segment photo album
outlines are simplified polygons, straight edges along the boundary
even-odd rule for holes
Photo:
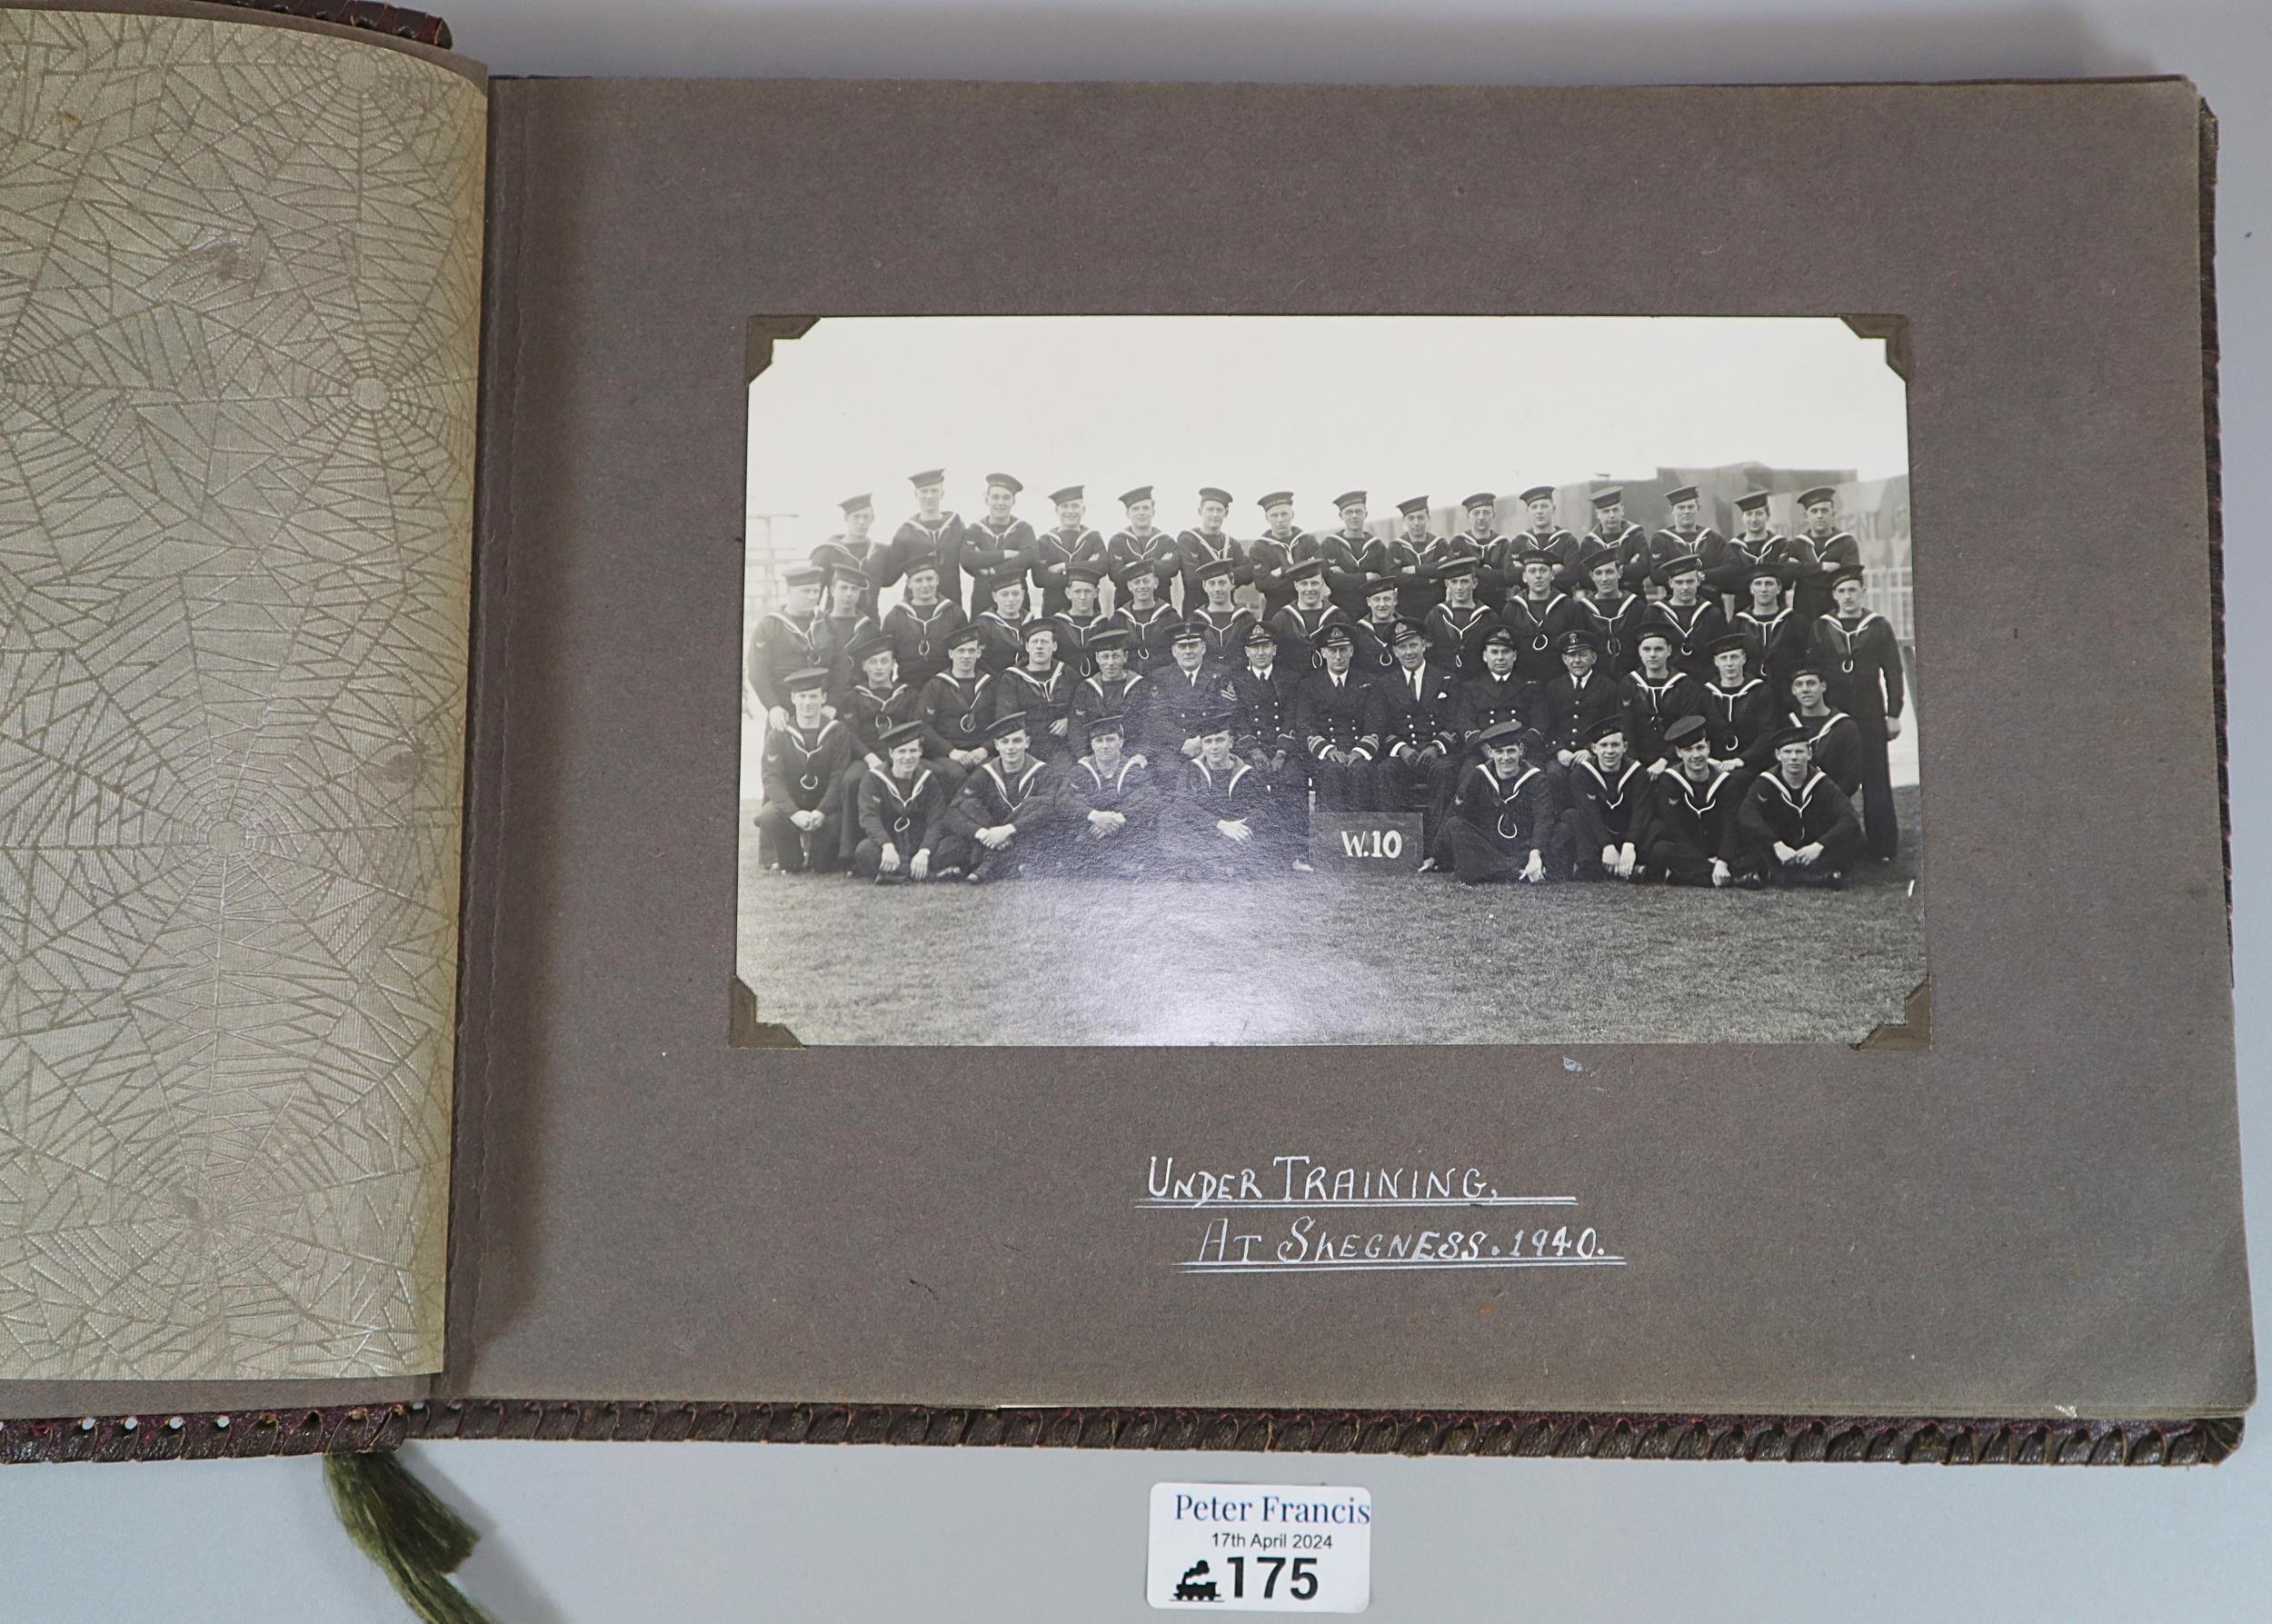
[[[2184,80],[1631,88],[492,78],[436,19],[389,7],[57,0],[0,11],[0,1460],[358,1450],[455,1435],[1980,1461],[2216,1462],[2255,1396],[2233,1053],[2213,279],[2214,120]]]

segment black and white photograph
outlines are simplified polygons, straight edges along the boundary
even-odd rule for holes
[[[1350,316],[830,317],[778,344],[750,389],[736,972],[763,1019],[807,1046],[1856,1042],[1904,1022],[1926,971],[1906,386],[1886,332],[1829,317]]]

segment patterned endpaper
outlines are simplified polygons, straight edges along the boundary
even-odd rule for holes
[[[429,1372],[441,1362],[485,114],[478,84],[388,45],[249,23],[67,12],[0,13],[0,1380],[323,1378]]]

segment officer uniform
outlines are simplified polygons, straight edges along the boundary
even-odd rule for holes
[[[1602,860],[1604,851],[1633,845],[1638,866],[1640,812],[1650,782],[1645,768],[1628,754],[1615,772],[1606,772],[1590,754],[1578,756],[1571,762],[1565,780],[1566,808],[1561,816],[1561,837],[1576,880],[1599,881],[1613,877]],[[1595,724],[1586,737],[1590,746],[1610,732],[1623,733],[1623,717],[1611,716]]]
[[[971,603],[971,612],[974,620],[992,604],[992,586],[1011,579],[1023,583],[1035,565],[1040,541],[1031,524],[1013,515],[999,523],[989,515],[965,526],[962,538],[962,568],[975,578]],[[1015,494],[1022,491],[1022,484],[1007,474],[987,475],[987,489],[1002,488]]]
[[[1196,736],[1197,723],[1234,702],[1228,677],[1218,665],[1204,660],[1194,672],[1186,673],[1173,658],[1149,674],[1150,692],[1146,720],[1151,735],[1144,750],[1165,766],[1183,758],[1185,744]],[[1170,636],[1171,646],[1198,639],[1204,647],[1206,632],[1182,622]]]
[[[1480,651],[1477,667],[1459,686],[1457,712],[1463,742],[1471,748],[1477,734],[1503,722],[1528,725],[1537,697],[1533,685],[1512,668],[1504,678],[1494,675],[1482,662]],[[1514,650],[1515,634],[1501,625],[1487,634],[1482,647],[1502,646]]]
[[[1040,758],[1029,757],[1017,772],[1009,771],[996,755],[970,772],[948,815],[949,834],[938,843],[933,854],[940,863],[962,870],[966,879],[978,882],[1025,872],[1030,865],[1046,863],[1062,813],[1057,793],[1061,771]],[[1021,714],[1007,712],[996,718],[988,731],[992,742],[1029,725]],[[1010,825],[1014,832],[1008,845],[992,850],[976,839],[978,830]]]
[[[1460,740],[1453,675],[1449,669],[1424,656],[1418,667],[1407,667],[1401,661],[1373,682],[1371,732],[1380,740],[1376,794],[1385,810],[1423,812],[1423,852],[1428,851],[1444,798],[1449,792]],[[1410,621],[1400,623],[1396,641],[1400,645],[1425,644],[1425,632]]]
[[[1031,569],[1031,579],[1043,615],[1060,615],[1070,607],[1066,588],[1069,569],[1077,564],[1101,570],[1107,562],[1105,541],[1099,532],[1083,524],[1056,526],[1037,535]],[[1083,486],[1071,485],[1050,494],[1052,504],[1082,499]]]
[[[1640,861],[1676,885],[1711,886],[1713,861],[1726,864],[1731,880],[1739,873],[1742,861],[1737,825],[1744,782],[1738,775],[1707,765],[1702,780],[1690,778],[1684,767],[1677,765],[1651,780],[1644,802],[1637,850]],[[1675,755],[1679,743],[1706,736],[1709,729],[1702,717],[1691,715],[1674,722],[1668,733],[1668,752]]]
[[[903,578],[913,560],[925,557],[934,561],[939,571],[939,593],[942,599],[961,604],[962,593],[962,548],[966,524],[952,511],[942,511],[936,519],[926,519],[920,512],[899,525],[872,571],[878,587],[892,585]],[[911,475],[911,483],[918,488],[944,482],[944,470],[933,469]]]
[[[846,770],[860,757],[859,745],[851,730],[836,718],[824,718],[816,728],[805,729],[791,723],[769,726],[765,732],[760,772],[762,797],[756,821],[776,864],[788,872],[834,872],[842,861],[842,780]],[[783,681],[786,693],[828,689],[829,673],[813,666],[789,674]],[[821,812],[821,824],[808,831],[791,822],[792,813]]]
[[[1320,812],[1365,812],[1374,808],[1374,768],[1380,747],[1379,736],[1371,731],[1370,712],[1366,688],[1353,669],[1338,676],[1321,668],[1302,678],[1297,688],[1294,705],[1295,728],[1308,757],[1308,772]],[[1350,628],[1333,623],[1321,632],[1317,646],[1320,652],[1339,643],[1355,643]],[[1342,762],[1328,759],[1327,751],[1345,752],[1350,758]]]
[[[1230,673],[1235,721],[1234,752],[1262,776],[1263,822],[1256,831],[1276,853],[1289,860],[1299,856],[1307,844],[1308,781],[1306,753],[1293,724],[1296,686],[1307,671],[1283,657],[1279,634],[1260,624],[1251,627],[1240,663]],[[1259,670],[1252,661],[1261,651],[1268,651],[1269,665]]]
[[[1809,763],[1803,782],[1796,788],[1786,782],[1779,764],[1755,777],[1743,795],[1739,814],[1739,841],[1748,884],[1765,879],[1775,883],[1838,885],[1842,875],[1862,853],[1861,829],[1850,801],[1827,773]],[[1783,863],[1773,850],[1778,841],[1793,849],[1819,842],[1825,849],[1814,864],[1805,868]],[[1804,729],[1789,728],[1770,736],[1770,750],[1806,737]]]
[[[1561,752],[1580,750],[1593,728],[1600,722],[1623,715],[1617,679],[1601,669],[1598,658],[1595,666],[1581,678],[1572,676],[1567,668],[1540,687],[1532,722],[1533,730],[1541,735],[1546,750],[1540,764],[1556,762]],[[1581,628],[1564,632],[1557,645],[1558,653],[1582,647],[1599,649],[1591,633]]]
[[[948,795],[943,779],[931,767],[919,762],[912,776],[902,781],[889,769],[888,752],[893,744],[922,736],[921,724],[910,722],[889,727],[879,739],[886,756],[883,767],[863,767],[855,784],[854,809],[857,834],[850,857],[852,873],[862,879],[882,879],[882,853],[888,844],[900,859],[892,877],[910,878],[909,866],[920,852],[935,851],[936,841],[943,831]]]
[[[1857,619],[1848,622],[1830,613],[1815,622],[1814,655],[1826,679],[1829,702],[1851,717],[1860,742],[1862,815],[1868,829],[1870,855],[1889,860],[1899,849],[1890,777],[1887,721],[1900,717],[1906,699],[1901,652],[1890,623],[1875,611],[1866,611]],[[1840,580],[1864,578],[1858,565],[1830,578],[1833,587]]]
[[[1487,759],[1464,770],[1430,856],[1466,885],[1519,880],[1534,852],[1540,855],[1548,879],[1567,878],[1568,865],[1559,830],[1555,793],[1546,772],[1526,759],[1511,776],[1502,780]],[[1527,756],[1543,747],[1535,732],[1510,722],[1486,730],[1477,742],[1483,745],[1520,740]]]

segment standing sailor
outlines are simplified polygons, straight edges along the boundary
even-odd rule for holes
[[[962,561],[965,571],[993,584],[973,587],[970,607],[975,621],[993,591],[993,586],[1014,580],[1021,585],[1034,564],[1040,543],[1031,526],[1014,514],[1015,501],[1024,487],[1014,478],[1002,473],[987,475],[985,499],[987,513],[978,523],[965,527],[962,539]],[[989,598],[982,601],[981,592],[988,593]]]
[[[1901,652],[1889,622],[1865,605],[1864,574],[1860,565],[1852,565],[1832,576],[1833,611],[1816,622],[1814,654],[1827,675],[1829,701],[1851,717],[1860,739],[1862,812],[1870,856],[1889,862],[1898,851],[1898,832],[1891,786],[1888,742],[1900,734],[1905,688]]]
[[[1578,611],[1576,623],[1593,631],[1601,643],[1605,667],[1612,675],[1620,675],[1639,668],[1638,639],[1647,606],[1639,595],[1625,591],[1621,562],[1617,550],[1591,540],[1577,559],[1576,568],[1582,583],[1582,594],[1575,600]]]
[[[1181,603],[1187,617],[1206,600],[1199,573],[1203,565],[1228,561],[1233,565],[1233,587],[1251,579],[1240,543],[1223,527],[1232,499],[1228,492],[1217,487],[1202,487],[1199,493],[1198,522],[1195,527],[1181,532],[1177,538],[1183,596]]]
[[[1348,617],[1329,599],[1325,562],[1315,557],[1294,564],[1285,572],[1285,579],[1294,594],[1294,602],[1273,616],[1269,624],[1280,634],[1281,652],[1306,670],[1322,669],[1322,658],[1315,653],[1315,641],[1327,623],[1349,624]]]
[[[877,589],[889,550],[872,539],[872,532],[876,514],[872,496],[865,493],[839,502],[846,530],[815,547],[809,562],[826,567],[848,563],[862,573],[866,590],[859,606],[862,613],[880,619]]]
[[[1290,604],[1295,593],[1284,577],[1290,567],[1316,554],[1318,540],[1294,524],[1293,493],[1277,490],[1259,499],[1266,522],[1266,530],[1249,543],[1247,553],[1252,584],[1262,600],[1258,617],[1266,622]]]
[[[1641,624],[1666,626],[1673,636],[1673,664],[1702,682],[1713,669],[1704,649],[1729,629],[1719,603],[1702,594],[1706,574],[1701,560],[1691,553],[1668,558],[1659,571],[1669,592],[1666,599],[1649,604]]]
[[[1430,610],[1424,623],[1436,659],[1459,681],[1480,670],[1480,650],[1485,636],[1503,623],[1494,613],[1476,601],[1482,567],[1479,555],[1465,550],[1450,553],[1437,566],[1444,600]]]
[[[1575,565],[1581,548],[1576,537],[1559,524],[1555,487],[1544,484],[1531,486],[1519,496],[1528,511],[1525,531],[1516,538],[1522,553],[1543,552],[1553,558],[1552,584],[1565,593],[1576,591],[1582,583]]]
[[[1062,487],[1050,495],[1057,515],[1057,526],[1037,538],[1030,573],[1041,613],[1053,616],[1066,612],[1071,603],[1067,589],[1070,569],[1075,565],[1101,566],[1106,563],[1105,541],[1099,533],[1086,525],[1084,487],[1077,484]]]
[[[1804,516],[1801,534],[1786,540],[1785,555],[1795,570],[1795,608],[1809,625],[1833,611],[1833,588],[1836,578],[1846,570],[1862,567],[1858,540],[1837,524],[1837,494],[1834,487],[1821,484],[1800,493],[1797,500]]]
[[[936,589],[940,597],[961,605],[962,596],[962,552],[965,526],[960,516],[943,508],[944,470],[932,468],[911,476],[919,512],[900,525],[883,550],[884,555],[871,572],[876,584],[883,588],[902,580],[908,566],[917,557],[931,559],[938,572]]]
[[[922,553],[906,561],[902,601],[885,614],[881,630],[892,642],[902,678],[916,690],[946,667],[946,639],[970,623],[959,602],[941,595],[942,569],[935,556]]]
[[[1696,550],[1706,569],[1709,590],[1724,595],[1723,613],[1731,613],[1736,605],[1748,602],[1749,579],[1745,573],[1751,565],[1782,559],[1787,550],[1786,539],[1770,534],[1769,492],[1754,488],[1735,500],[1740,528],[1737,535],[1727,539],[1709,533]]]
[[[1050,617],[1057,629],[1059,653],[1076,678],[1090,675],[1093,670],[1089,653],[1090,639],[1110,623],[1098,608],[1101,566],[1100,563],[1083,563],[1069,565],[1066,573],[1067,607]]]
[[[1545,549],[1529,548],[1517,557],[1521,578],[1520,589],[1508,594],[1499,617],[1517,636],[1519,667],[1526,680],[1537,684],[1551,681],[1563,669],[1556,652],[1561,639],[1577,620],[1577,610],[1568,595],[1554,587],[1554,575],[1560,562],[1556,554]]]
[[[1155,527],[1156,502],[1152,485],[1134,486],[1120,497],[1126,513],[1127,524],[1107,542],[1107,556],[1113,582],[1122,594],[1129,589],[1126,575],[1140,565],[1148,565],[1154,579],[1153,597],[1159,603],[1169,604],[1180,561],[1173,535]],[[1126,598],[1116,595],[1115,609]]]
[[[1797,664],[1811,658],[1812,624],[1786,602],[1793,567],[1783,558],[1774,557],[1746,566],[1739,575],[1739,601],[1743,603],[1732,619],[1732,627],[1745,635],[1749,650],[1749,669],[1765,678],[1779,698],[1788,694],[1790,674]]]
[[[1467,526],[1447,543],[1447,556],[1471,555],[1480,562],[1476,601],[1495,613],[1503,600],[1512,578],[1506,555],[1509,543],[1497,530],[1497,494],[1490,492],[1478,492],[1463,499],[1462,506]]]
[[[824,618],[818,612],[819,596],[827,572],[814,565],[799,565],[783,573],[785,594],[782,607],[762,613],[752,632],[745,670],[757,711],[773,728],[788,725],[791,701],[784,682],[790,673],[817,667],[825,670],[829,664]]]
[[[1357,489],[1336,497],[1334,504],[1342,528],[1320,541],[1320,554],[1324,560],[1330,597],[1352,624],[1364,616],[1368,583],[1383,573],[1388,559],[1385,545],[1370,532],[1367,516],[1367,493]]]
[[[1148,673],[1169,662],[1168,634],[1181,623],[1171,606],[1158,597],[1166,579],[1152,560],[1133,560],[1118,567],[1113,577],[1121,600],[1112,613],[1108,624],[1129,633],[1131,668]]]
[[[1438,544],[1433,533],[1428,497],[1415,496],[1399,503],[1401,533],[1386,545],[1387,563],[1381,573],[1395,578],[1399,591],[1397,613],[1400,618],[1418,623],[1423,621],[1440,595],[1433,570],[1438,558]]]

